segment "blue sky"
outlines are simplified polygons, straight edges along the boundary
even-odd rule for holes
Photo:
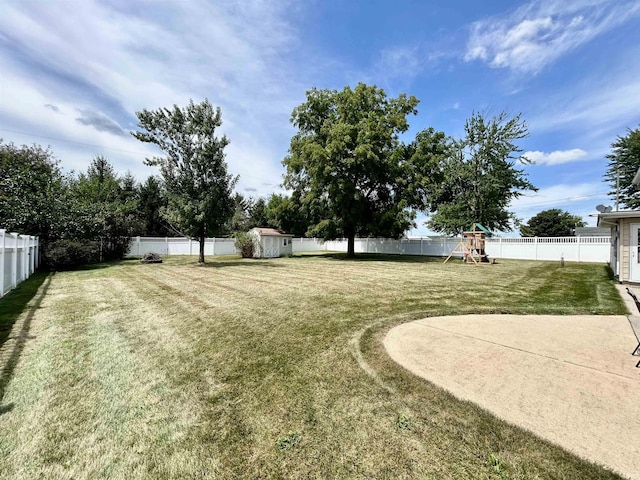
[[[406,140],[428,126],[458,137],[473,110],[492,116],[503,110],[523,114],[531,135],[520,144],[535,164],[523,167],[538,190],[513,202],[512,208],[523,221],[545,208],[561,208],[595,223],[589,216],[599,203],[612,203],[602,179],[611,142],[640,124],[640,3],[636,0],[490,1],[411,1],[257,0],[244,2],[191,0],[187,2],[172,0],[52,1],[4,0],[0,6],[0,138],[19,144],[49,144],[65,170],[85,171],[95,154],[105,155],[121,173],[129,170],[141,181],[157,170],[143,165],[144,157],[155,154],[152,148],[135,140],[128,132],[136,127],[136,111],[208,99],[223,110],[223,131],[232,140],[226,152],[230,171],[241,176],[237,191],[255,197],[281,191],[282,165],[294,128],[288,123],[292,109],[305,100],[305,92],[312,87],[339,89],[361,81],[384,88],[391,97],[405,92],[421,100]],[[411,235],[429,233],[421,224]]]

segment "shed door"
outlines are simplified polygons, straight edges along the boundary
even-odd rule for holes
[[[630,254],[629,256],[630,262],[629,281],[636,282],[640,282],[640,224],[635,223],[630,225]]]
[[[277,238],[271,237],[265,237],[265,251],[263,256],[267,258],[273,258],[279,256],[279,243]]]

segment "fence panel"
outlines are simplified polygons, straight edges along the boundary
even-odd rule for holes
[[[315,238],[293,238],[292,241],[292,249],[293,253],[304,252],[327,251],[327,246],[317,239]]]
[[[486,243],[486,251],[489,257],[532,260],[559,260],[563,257],[566,261],[587,262],[599,262],[608,263],[610,255],[610,237],[531,237],[529,238],[496,238],[488,239]]]
[[[134,256],[141,256],[147,253],[157,253],[161,255],[199,255],[199,241],[185,237],[133,237],[127,255]],[[204,251],[205,255],[232,255],[237,253],[235,247],[235,240],[226,238],[206,238]]]
[[[492,258],[532,260],[558,260],[562,257],[567,261],[608,263],[610,252],[610,237],[541,237],[519,238],[492,238],[486,240],[486,253]],[[449,237],[423,237],[397,240],[378,238],[357,238],[354,242],[355,253],[411,255],[418,255],[447,257],[455,248],[462,239]],[[197,241],[186,238],[159,238],[137,237],[132,239],[129,254],[139,256],[148,252],[173,255],[197,255],[199,247]],[[292,247],[293,253],[328,251],[347,252],[347,239],[338,239],[325,242],[314,238],[294,238]],[[205,255],[232,255],[237,253],[233,239],[225,238],[208,238],[205,242]]]
[[[7,293],[21,282],[27,279],[35,272],[39,265],[39,241],[38,237],[23,235],[13,232],[9,233],[4,229],[0,229],[0,297]]]

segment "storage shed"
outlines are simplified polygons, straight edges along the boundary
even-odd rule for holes
[[[292,254],[292,243],[293,235],[281,231],[273,228],[256,228],[250,229],[249,234],[256,238],[256,248],[254,252],[254,257],[261,258],[275,258]]]
[[[610,266],[614,273],[618,278],[620,282],[640,283],[640,210],[608,212],[598,214],[598,227],[602,227],[609,228],[611,232],[611,243]]]

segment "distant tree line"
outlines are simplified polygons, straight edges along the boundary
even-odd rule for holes
[[[188,236],[200,242],[199,262],[204,263],[204,239],[208,236],[225,236],[257,226],[276,227],[298,236],[316,236],[326,240],[343,237],[348,239],[348,255],[353,255],[355,236],[378,236],[400,238],[414,225],[417,211],[430,212],[430,229],[455,235],[477,220],[489,228],[510,229],[516,218],[507,210],[510,200],[533,188],[516,164],[526,162],[516,141],[528,135],[526,124],[519,116],[509,118],[503,113],[490,119],[476,113],[466,122],[464,138],[454,139],[429,127],[418,133],[413,141],[404,144],[398,136],[409,129],[408,116],[417,113],[417,98],[404,95],[389,99],[382,89],[360,83],[355,88],[345,87],[342,91],[313,89],[307,92],[307,100],[293,110],[291,121],[299,131],[292,137],[288,155],[283,161],[285,172],[283,184],[291,195],[274,194],[265,199],[245,197],[233,190],[239,178],[228,173],[224,150],[230,140],[215,133],[222,122],[220,110],[207,101],[138,112],[138,130],[130,133],[140,141],[156,145],[163,154],[144,161],[159,168],[160,174],[138,184],[130,173],[118,173],[104,156],[95,156],[86,172],[64,175],[51,151],[38,146],[18,146],[0,143],[0,225],[4,228],[41,236],[45,262],[54,267],[122,258],[132,236]]]
[[[64,174],[51,150],[36,146],[18,146],[0,141],[0,226],[11,232],[15,231],[40,236],[44,261],[53,268],[63,268],[103,260],[121,259],[128,249],[130,236],[182,236],[186,233],[169,222],[163,214],[168,205],[166,187],[162,177],[151,176],[139,184],[130,173],[118,173],[105,156],[96,156],[85,172]],[[297,217],[287,196],[273,194],[268,199],[247,197],[235,192],[231,197],[232,214],[219,229],[219,236],[228,236],[257,226],[279,228],[301,235],[305,233],[304,221]]]
[[[118,173],[104,156],[94,157],[86,172],[64,175],[51,151],[35,145],[18,147],[0,142],[0,227],[41,236],[45,261],[54,266],[122,258],[131,236],[188,236],[200,241],[200,262],[204,262],[204,237],[209,236],[229,236],[256,226],[278,228],[298,236],[315,236],[323,239],[348,238],[348,255],[354,255],[354,238],[372,236],[399,238],[414,226],[417,212],[427,212],[429,229],[454,236],[478,222],[490,229],[509,231],[520,224],[509,207],[512,200],[534,189],[521,165],[528,163],[518,142],[529,134],[526,123],[519,115],[511,116],[503,112],[493,117],[474,112],[465,124],[463,136],[457,139],[431,128],[423,129],[406,142],[399,137],[409,130],[408,116],[417,114],[418,99],[404,94],[390,99],[382,89],[361,83],[340,91],[313,89],[306,93],[306,100],[292,111],[291,122],[297,128],[283,162],[285,195],[273,194],[265,198],[246,197],[234,191],[238,178],[228,172],[224,150],[230,139],[215,132],[222,123],[220,110],[207,101],[138,112],[138,130],[130,133],[140,141],[156,145],[162,154],[144,161],[159,168],[160,176],[152,176],[138,184],[130,173]],[[550,211],[533,218],[523,229],[523,234],[536,234],[558,223],[576,226],[581,220],[560,211]],[[617,141],[608,175],[637,150],[636,131]]]

